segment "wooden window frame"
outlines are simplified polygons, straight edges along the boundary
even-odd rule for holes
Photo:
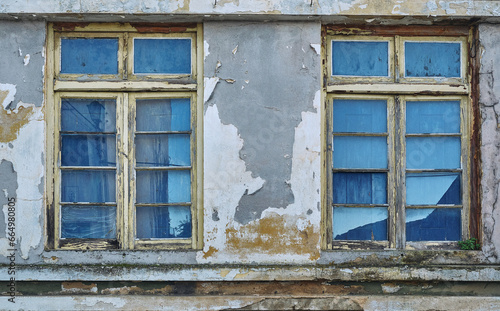
[[[476,48],[477,29],[466,26],[451,27],[432,26],[397,27],[369,26],[350,27],[333,25],[324,25],[322,29],[323,89],[324,103],[322,107],[323,145],[322,159],[324,170],[322,199],[322,242],[321,246],[323,250],[361,249],[382,250],[398,249],[415,250],[441,250],[459,248],[456,241],[441,241],[407,242],[405,231],[405,184],[404,180],[406,172],[405,161],[405,100],[411,99],[422,100],[460,100],[461,134],[461,169],[462,179],[461,194],[462,204],[454,207],[462,207],[461,240],[473,237],[479,238],[480,202],[474,194],[478,189],[478,152],[476,148],[478,138],[477,123],[478,101],[476,92],[477,74],[477,60],[470,56]],[[388,178],[388,206],[389,212],[387,241],[365,241],[333,240],[332,216],[333,162],[333,112],[332,101],[336,98],[364,99],[369,98],[381,98],[385,96],[394,99],[393,104],[388,101]],[[364,40],[368,41],[385,40],[384,38],[394,38],[394,51],[390,49],[389,67],[394,70],[393,80],[377,77],[340,77],[331,75],[331,40]],[[404,78],[404,41],[461,42],[461,78]],[[399,149],[391,148],[391,144],[400,145]]]
[[[203,66],[202,24],[109,24],[101,23],[85,24],[49,23],[47,34],[46,94],[46,148],[47,152],[46,163],[47,172],[46,177],[47,186],[46,205],[46,249],[74,250],[79,249],[91,250],[114,249],[130,250],[137,249],[202,249],[203,218],[202,199],[202,158]],[[190,136],[191,152],[191,217],[192,233],[190,238],[152,239],[135,239],[135,156],[134,152],[135,100],[145,98],[189,98],[191,103],[191,132]],[[60,136],[61,98],[105,98],[116,99],[116,151],[117,155],[116,178],[116,204],[117,208],[116,239],[60,239],[60,208],[61,188],[60,173],[61,168]],[[134,38],[189,38],[191,42],[191,73],[187,75],[132,75],[133,57],[132,43]],[[118,75],[60,74],[60,40],[67,37],[84,38],[94,37],[119,38],[118,58]]]

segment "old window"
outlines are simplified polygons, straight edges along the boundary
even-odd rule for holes
[[[47,144],[49,152],[49,175],[53,196],[48,199],[48,244],[50,248],[85,249],[200,248],[201,216],[199,177],[200,147],[199,104],[201,70],[199,62],[201,33],[199,25],[144,25],[124,24],[120,25],[90,24],[81,27],[67,24],[53,24],[49,28],[48,83],[48,105],[52,118],[48,118]]]
[[[466,28],[442,30],[422,27],[414,31],[392,29],[357,29],[352,31],[327,25],[324,47],[326,58],[324,71],[326,86],[326,118],[325,165],[328,169],[324,224],[326,237],[324,247],[328,249],[353,248],[394,248],[419,249],[455,247],[456,241],[469,238],[470,188],[470,158],[471,108],[468,68],[468,48],[469,32]]]

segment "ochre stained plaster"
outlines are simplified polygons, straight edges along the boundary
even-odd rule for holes
[[[20,129],[24,126],[29,122],[30,118],[33,114],[33,107],[18,107],[17,112],[14,110],[10,110],[0,109],[0,142],[5,143],[10,142],[16,140]]]
[[[237,229],[233,228],[229,228],[225,230],[227,242],[227,247],[229,251],[244,254],[260,253],[265,254],[288,254],[309,255],[309,260],[317,260],[320,255],[317,245],[319,241],[320,236],[313,225],[307,226],[301,230],[296,225],[298,217],[286,215],[268,214],[267,217],[257,220],[241,226]]]

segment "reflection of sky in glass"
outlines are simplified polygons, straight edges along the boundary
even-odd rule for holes
[[[406,202],[408,205],[447,204],[460,204],[460,175],[456,173],[423,173],[421,174],[407,174],[406,181]]]
[[[357,228],[382,221],[387,220],[388,216],[387,208],[357,208],[335,207],[333,209],[333,234],[334,238]],[[364,239],[369,240],[372,238],[368,236]],[[388,239],[385,235],[381,240]],[[377,232],[382,235],[384,232]]]

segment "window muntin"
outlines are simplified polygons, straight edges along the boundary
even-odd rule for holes
[[[198,189],[199,173],[195,170],[201,158],[193,150],[201,145],[196,141],[198,102],[197,73],[199,39],[196,35],[198,27],[191,27],[186,33],[135,33],[132,27],[97,26],[91,25],[88,32],[82,29],[77,32],[55,31],[48,39],[54,43],[53,63],[54,85],[54,185],[53,210],[49,207],[54,234],[49,234],[49,245],[53,242],[53,247],[69,249],[77,248],[94,249],[119,248],[127,249],[160,248],[199,248],[201,222],[197,219],[201,213]],[[133,74],[133,67],[122,66],[133,61],[134,55],[127,52],[125,47],[133,46],[134,40],[145,42],[182,42],[177,54],[183,53],[184,72],[169,74],[161,63],[154,74]],[[160,59],[153,57],[146,62],[135,62],[153,69],[152,61]],[[68,52],[76,48],[80,48],[76,56]],[[162,81],[143,83],[152,77]],[[109,33],[95,31],[109,29]],[[156,92],[147,92],[154,87]]]
[[[399,37],[388,32],[383,37],[355,35],[328,35],[325,46],[326,51],[327,99],[327,124],[329,129],[327,147],[330,151],[325,158],[332,171],[328,179],[326,225],[327,248],[440,248],[456,245],[455,241],[468,238],[469,179],[468,175],[469,161],[468,80],[465,74],[467,61],[467,36],[447,37]],[[389,67],[394,69],[397,75],[385,80],[375,76],[336,76],[332,67],[335,63],[332,42],[348,42],[352,41],[371,42],[373,37],[377,40],[392,38],[396,50],[389,49]],[[374,96],[369,94],[387,94],[387,113],[382,114],[375,109],[365,108],[360,114],[360,105],[352,103]],[[452,54],[451,61],[435,67],[425,66],[425,62],[439,61],[443,56],[437,55],[436,50]],[[427,54],[420,58],[409,49],[426,50]],[[407,58],[406,65],[416,73],[405,75],[405,54]],[[373,142],[381,139],[385,134],[385,145]],[[410,96],[420,92],[430,94],[426,96]],[[340,105],[345,99],[349,104]],[[340,114],[342,105],[345,111]]]

